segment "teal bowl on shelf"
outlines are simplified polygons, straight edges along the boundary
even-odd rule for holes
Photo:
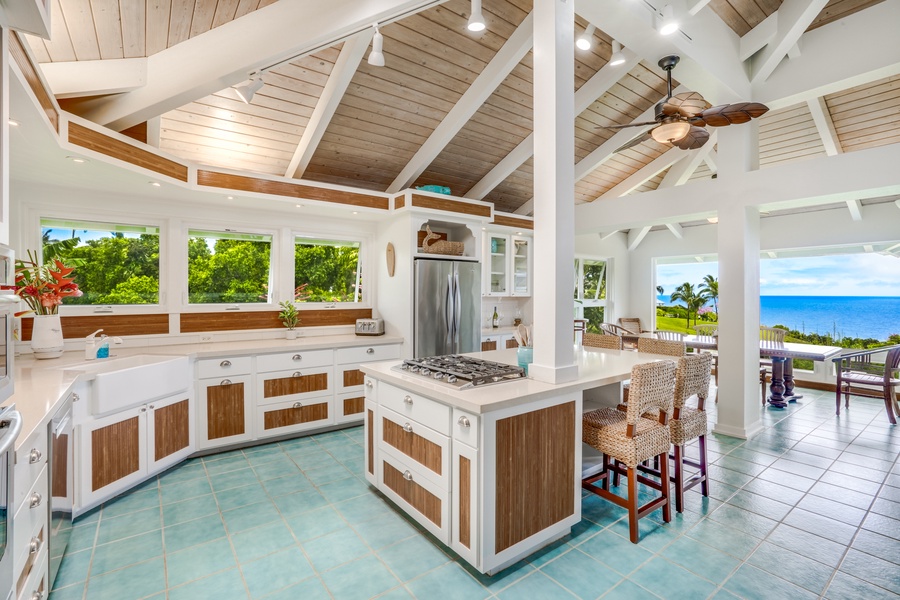
[[[528,373],[528,367],[533,361],[533,347],[521,346],[517,348],[517,358],[518,366],[523,367],[527,376]]]

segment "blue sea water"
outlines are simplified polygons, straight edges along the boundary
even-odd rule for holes
[[[760,301],[760,323],[767,326],[784,325],[791,329],[806,333],[831,334],[837,337],[872,338],[885,341],[891,334],[900,334],[900,297],[805,296],[761,296]],[[669,297],[664,295],[657,298],[666,304],[670,304]]]

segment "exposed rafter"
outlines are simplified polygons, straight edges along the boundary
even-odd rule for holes
[[[58,98],[69,98],[122,93],[140,88],[147,84],[147,58],[129,58],[125,59],[92,60],[65,62],[53,62],[41,64],[41,69],[54,95]]]
[[[627,194],[654,177],[671,166],[684,156],[684,151],[678,149],[673,147],[625,179],[602,195],[600,198],[617,198]]]
[[[622,50],[627,62],[617,66],[605,65],[575,92],[575,114],[579,115],[604,94],[633,68],[640,62],[640,58],[626,48]],[[530,158],[533,154],[534,137],[531,133],[463,196],[467,198],[482,199]]]
[[[778,9],[777,26],[777,32],[773,39],[759,52],[751,60],[751,82],[765,81],[769,77],[825,6],[829,0],[785,0]]]
[[[631,229],[628,233],[627,238],[627,249],[631,251],[635,250],[644,239],[651,229],[651,226],[648,225],[638,228]]]
[[[285,174],[286,177],[302,178],[311,159],[346,91],[374,34],[373,29],[369,28],[344,41],[343,46],[303,133]]]
[[[710,139],[700,148],[690,151],[671,167],[664,177],[659,186],[661,188],[672,187],[682,185],[688,181],[694,172],[709,154],[712,150],[717,140],[717,131],[713,130],[710,135]]]
[[[387,189],[386,193],[395,193],[410,186],[427,168],[477,111],[488,98],[531,49],[533,44],[533,13],[529,13],[523,21],[449,112]]]
[[[773,40],[778,32],[777,28],[778,24],[778,10],[770,15],[747,33],[742,36],[740,40],[740,51],[739,55],[741,60],[747,60]]]
[[[666,223],[666,226],[673,235],[678,239],[684,239],[684,234],[682,226],[678,223]]]
[[[620,230],[614,230],[609,232],[603,233],[604,232],[598,233],[601,242],[606,240],[610,238],[614,235],[620,232],[618,231]]]
[[[862,206],[860,201],[857,199],[848,199],[846,203],[851,216],[852,220],[859,222],[863,220],[861,210]]]
[[[81,104],[79,112],[83,117],[116,130],[124,129],[246,80],[251,72],[276,64],[290,58],[314,52],[370,27],[373,22],[387,22],[440,3],[443,0],[334,0],[324,3],[319,0],[290,0],[272,4],[152,55],[147,60],[147,86],[116,96],[98,98]]]
[[[843,152],[840,141],[838,137],[829,111],[823,97],[812,98],[806,101],[818,132],[822,140],[827,155],[832,156]]]

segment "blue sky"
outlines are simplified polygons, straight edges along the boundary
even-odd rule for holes
[[[760,264],[761,295],[770,296],[889,296],[900,297],[900,258],[876,254],[850,254],[837,256],[774,259],[762,260]],[[677,286],[687,282],[699,285],[706,274],[718,275],[718,263],[694,263],[674,265],[658,265],[657,270],[657,285],[662,285],[666,296],[672,293]]]

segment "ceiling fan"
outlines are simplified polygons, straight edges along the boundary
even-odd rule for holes
[[[615,150],[617,152],[630,148],[650,139],[663,143],[668,143],[684,150],[699,148],[707,142],[710,136],[705,126],[719,127],[745,123],[766,113],[770,109],[761,103],[749,102],[722,105],[713,107],[697,92],[686,92],[672,95],[672,71],[681,59],[676,54],[659,59],[658,64],[667,74],[667,97],[655,106],[655,121],[634,123],[623,125],[598,127],[608,129],[622,129],[630,127],[654,125],[651,129]]]

